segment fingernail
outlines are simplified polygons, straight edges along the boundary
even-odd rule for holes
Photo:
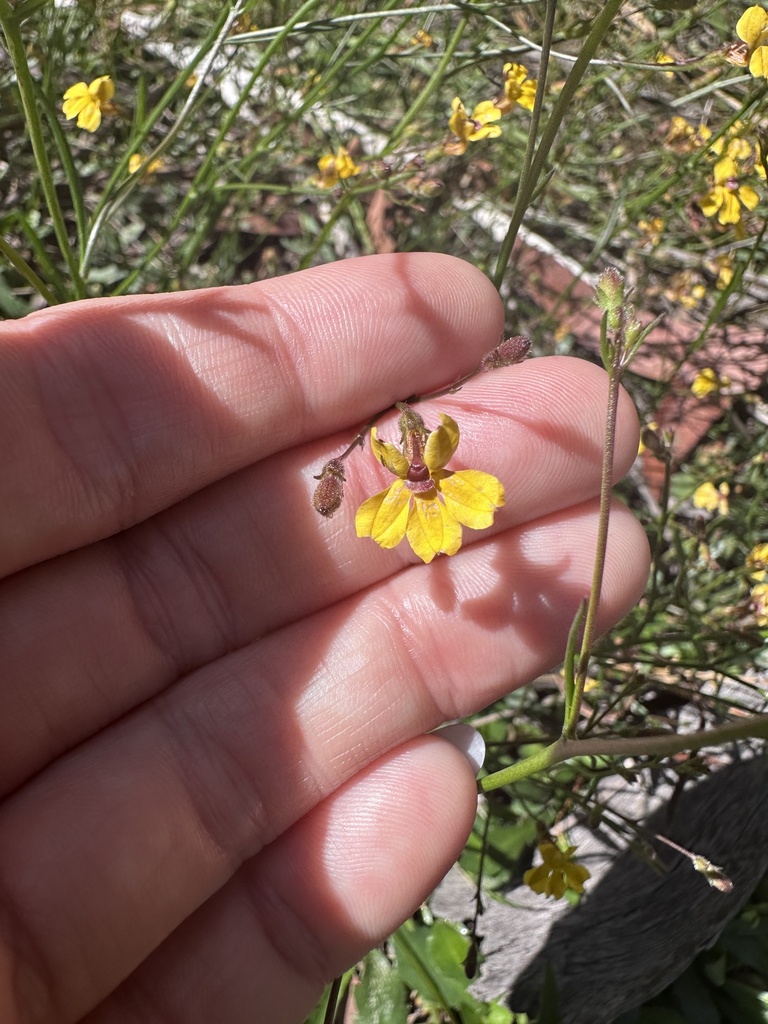
[[[434,734],[444,738],[458,749],[465,756],[472,766],[476,776],[482,767],[484,762],[486,750],[485,742],[481,734],[471,726],[463,723],[454,723],[436,730]]]

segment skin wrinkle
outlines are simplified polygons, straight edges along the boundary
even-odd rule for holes
[[[76,377],[80,403],[72,414],[70,405],[61,401],[62,392],[71,386],[75,373],[61,364],[68,351],[62,346],[45,347],[37,346],[29,350],[34,354],[29,364],[35,376],[40,412],[46,424],[49,438],[67,465],[60,475],[64,489],[87,501],[86,516],[99,516],[121,507],[124,501],[131,509],[136,489],[136,482],[129,472],[115,472],[116,467],[124,466],[130,434],[122,417],[114,431],[107,431],[105,421],[113,423],[120,410],[119,403],[99,401],[101,410],[110,407],[110,415],[106,417],[92,404],[92,396],[103,386],[106,390],[107,382],[99,380],[97,390],[91,388],[81,373]],[[97,440],[97,448],[83,445],[83,438],[87,435]],[[99,423],[99,428],[93,431],[87,427],[91,419]],[[126,443],[118,444],[112,440],[115,435],[124,437]],[[65,498],[57,499],[64,508],[72,503]],[[77,486],[73,487],[71,474],[77,477]]]
[[[167,702],[159,711],[159,721],[166,737],[167,746],[176,764],[188,766],[177,774],[184,784],[189,806],[193,809],[198,825],[197,830],[220,855],[229,878],[249,858],[263,849],[269,817],[259,779],[246,765],[240,762],[233,747],[216,741],[218,733],[227,732],[226,719],[230,718],[235,722],[253,718],[258,712],[246,683],[241,682],[236,673],[229,673],[226,682],[222,681],[214,696],[195,702],[189,712]]]
[[[18,1022],[44,1020],[53,1004],[57,986],[54,967],[43,954],[41,944],[36,939],[35,930],[27,922],[25,913],[20,912],[13,897],[13,889],[4,885],[4,874],[0,871],[0,933],[2,940],[0,971],[0,990],[3,994],[2,1005],[11,1007]],[[6,962],[10,965],[10,970],[6,970]]]
[[[145,542],[151,530],[148,547],[153,558],[136,558],[121,534],[113,538],[112,547],[116,553],[135,620],[166,662],[175,667],[177,674],[195,667],[185,662],[184,649],[189,646],[188,637],[181,632],[178,614],[167,607],[162,593],[173,596],[183,591],[185,602],[194,595],[194,609],[188,613],[192,620],[202,619],[207,625],[196,630],[216,637],[212,644],[217,652],[223,653],[239,646],[238,632],[223,588],[200,546],[196,544],[188,530],[176,537],[174,531],[165,527],[164,517],[159,515],[141,525]],[[155,576],[158,561],[163,565],[162,573]],[[174,578],[174,587],[167,587],[169,574]],[[170,561],[174,571],[169,573],[167,565]]]

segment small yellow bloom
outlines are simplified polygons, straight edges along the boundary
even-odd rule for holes
[[[656,217],[649,220],[643,219],[638,222],[638,228],[641,233],[640,244],[646,244],[653,248],[657,247],[660,241],[665,225],[664,219],[660,217]]]
[[[762,627],[768,626],[768,583],[762,582],[752,587],[750,593],[756,624]]]
[[[454,555],[462,544],[462,526],[480,530],[492,525],[495,511],[505,504],[504,486],[491,474],[473,470],[449,471],[444,468],[457,449],[460,437],[458,425],[451,417],[441,413],[441,426],[431,432],[427,431],[420,416],[406,406],[400,418],[401,446],[379,440],[374,426],[371,431],[371,445],[373,452],[386,468],[397,477],[390,487],[368,499],[358,509],[355,521],[357,536],[371,538],[383,548],[394,548],[405,536],[417,555],[427,564],[438,554]]]
[[[433,45],[433,40],[431,35],[423,29],[418,29],[414,36],[410,40],[411,45],[416,46],[422,46],[428,49]]]
[[[750,572],[751,579],[763,582],[768,574],[768,543],[761,543],[754,546],[747,556],[745,563]]]
[[[537,893],[558,899],[562,898],[568,889],[579,894],[583,892],[584,883],[590,876],[588,869],[582,865],[573,863],[571,859],[577,847],[569,845],[564,851],[551,843],[543,843],[538,847],[542,860],[541,864],[526,871],[523,876],[523,883]]]
[[[336,155],[327,154],[320,158],[317,164],[320,174],[314,179],[316,184],[322,188],[329,188],[334,186],[342,179],[346,179],[360,174],[362,170],[354,161],[345,146],[340,146]]]
[[[741,218],[740,203],[749,210],[754,210],[759,201],[759,197],[750,186],[739,185],[737,164],[731,156],[725,156],[714,164],[714,185],[711,191],[698,200],[698,204],[705,216],[709,217],[718,216],[718,221],[721,225],[738,224]]]
[[[501,119],[501,110],[491,101],[483,101],[474,108],[471,118],[467,113],[460,97],[455,97],[452,103],[452,114],[449,120],[450,131],[456,136],[457,141],[446,143],[444,147],[446,153],[453,155],[460,155],[466,151],[467,143],[500,136],[501,128],[492,122]]]
[[[684,270],[673,274],[669,281],[668,287],[664,288],[663,295],[671,302],[677,303],[686,309],[695,309],[706,295],[706,287],[700,283],[700,279],[690,270]]]
[[[533,111],[537,86],[537,80],[529,79],[527,70],[523,65],[510,63],[506,63],[503,68],[504,74],[504,86],[502,94],[495,101],[495,105],[503,114],[509,112],[516,104],[530,111]]]
[[[676,64],[675,58],[661,51],[656,56],[656,64]],[[664,77],[669,80],[674,79],[675,76],[673,72],[664,72]]]
[[[730,384],[730,379],[727,377],[719,377],[713,368],[707,367],[698,372],[694,380],[691,385],[691,390],[696,397],[700,399],[704,398]]]
[[[751,74],[755,77],[768,78],[768,12],[763,7],[755,5],[750,7],[743,13],[736,26],[736,35],[748,46],[748,53],[739,55],[738,59],[731,58],[731,63],[738,63],[748,67]]]
[[[80,82],[70,87],[64,94],[63,112],[67,121],[77,116],[77,126],[90,132],[96,132],[101,122],[103,113],[111,112],[112,106],[110,102],[115,92],[114,84],[109,76],[101,76],[90,83]]]
[[[128,168],[129,174],[133,174],[141,169],[143,174],[151,175],[163,169],[164,163],[162,159],[156,159],[146,164],[145,158],[137,153],[132,153],[129,159]]]
[[[663,144],[677,152],[688,153],[706,144],[712,135],[711,131],[706,125],[700,124],[696,130],[683,118],[679,116],[673,116],[670,122],[667,133]]]
[[[692,499],[694,506],[709,512],[717,512],[724,517],[729,514],[729,503],[728,499],[730,491],[729,485],[724,481],[716,488],[712,482],[706,482],[695,489]]]
[[[718,274],[715,286],[718,290],[725,290],[730,284],[733,279],[734,274],[732,253],[729,253],[716,257],[714,261],[714,267]]]

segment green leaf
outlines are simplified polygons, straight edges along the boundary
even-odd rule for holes
[[[380,950],[372,950],[365,959],[359,983],[354,989],[354,999],[357,1010],[356,1024],[406,1024],[407,1016],[406,997],[407,993],[403,980],[395,967]]]

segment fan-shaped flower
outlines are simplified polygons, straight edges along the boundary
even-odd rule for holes
[[[444,145],[445,152],[451,155],[462,155],[466,150],[468,142],[478,141],[485,138],[493,138],[501,135],[501,127],[493,123],[501,118],[501,112],[493,102],[489,100],[483,101],[475,107],[470,118],[459,96],[455,97],[452,103],[452,114],[449,120],[450,131],[456,136],[457,141],[449,142]]]
[[[400,421],[402,440],[401,447],[379,440],[375,426],[371,431],[371,447],[376,456],[397,478],[388,488],[363,502],[356,514],[356,530],[359,537],[370,537],[384,548],[394,548],[405,536],[417,555],[425,562],[430,562],[438,554],[454,555],[462,544],[462,526],[482,530],[492,524],[495,512],[505,501],[503,484],[491,474],[474,470],[449,471],[444,468],[457,449],[460,437],[458,425],[449,415],[441,414],[441,426],[431,432],[427,431],[420,416],[405,406]]]
[[[114,95],[115,88],[110,76],[100,76],[89,84],[79,82],[70,87],[64,94],[63,112],[67,121],[77,116],[77,126],[90,132],[96,132],[102,120],[102,113],[112,109],[110,101]]]
[[[502,94],[495,100],[495,104],[502,114],[508,112],[518,105],[530,111],[534,108],[535,98],[537,87],[537,80],[528,78],[528,71],[522,64],[506,63],[503,68],[504,76],[504,85]]]
[[[698,204],[705,216],[710,217],[717,215],[718,221],[721,225],[738,224],[741,219],[741,204],[751,211],[758,205],[759,198],[756,192],[748,185],[740,185],[738,179],[738,168],[733,158],[727,156],[715,162],[714,171],[714,187],[699,200]]]
[[[573,863],[571,858],[577,847],[569,845],[564,851],[552,843],[543,843],[538,847],[543,863],[526,871],[523,876],[523,882],[536,893],[561,899],[567,890],[582,894],[584,883],[590,876],[589,870],[582,865]]]

